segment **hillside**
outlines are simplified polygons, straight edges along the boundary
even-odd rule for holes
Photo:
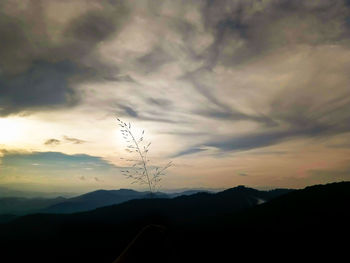
[[[56,197],[58,198],[36,198],[14,197],[10,197],[0,198],[0,215],[5,215],[9,214],[16,215],[24,215],[38,213],[53,213],[64,214],[73,213],[92,210],[101,207],[122,203],[131,200],[149,198],[150,196],[149,192],[141,192],[128,189],[121,189],[117,190],[98,190],[74,197],[70,198]],[[189,191],[167,194],[159,192],[154,194],[152,197],[159,198],[172,198],[184,195],[190,195],[199,192],[197,189]]]
[[[26,258],[33,257],[39,262],[45,262],[45,257],[33,252],[33,247],[40,247],[42,251],[54,256],[52,260],[68,262],[112,262],[144,226],[151,224],[161,225],[166,228],[165,240],[152,245],[159,255],[152,255],[154,263],[160,257],[160,262],[199,262],[214,257],[229,257],[251,261],[263,257],[287,256],[296,259],[300,257],[319,259],[322,252],[329,255],[337,250],[334,259],[340,255],[345,243],[340,240],[349,234],[349,219],[350,183],[338,183],[328,185],[308,187],[302,190],[288,191],[259,191],[244,187],[238,187],[214,194],[202,193],[170,199],[149,199],[133,200],[117,205],[97,209],[92,211],[66,215],[57,215],[41,214],[25,216],[6,224],[0,225],[0,245],[8,249],[12,247],[26,251]],[[141,254],[144,260],[150,255]],[[22,256],[17,254],[18,261]]]
[[[119,254],[133,236],[145,225],[152,223],[159,223],[171,228],[182,224],[195,225],[202,218],[212,217],[246,209],[254,206],[262,200],[267,201],[281,194],[285,194],[291,190],[269,191],[260,191],[242,186],[217,193],[199,193],[187,196],[180,196],[172,199],[164,198],[133,200],[117,205],[97,209],[92,211],[73,214],[42,214],[30,215],[19,218],[10,223],[0,226],[0,240],[6,243],[2,246],[13,244],[17,247],[25,248],[28,244],[45,247],[49,251],[56,253],[54,249],[58,246],[65,251],[62,255],[77,254],[81,255],[78,248],[93,247],[94,249],[87,254],[90,263],[95,256],[89,253],[106,249],[111,251],[106,254],[110,259]]]

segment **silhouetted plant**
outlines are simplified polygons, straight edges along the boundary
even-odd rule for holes
[[[130,169],[122,170],[122,174],[129,179],[133,179],[132,184],[136,183],[148,185],[151,194],[155,192],[157,187],[159,187],[159,182],[161,181],[161,177],[165,175],[165,170],[172,166],[172,161],[168,162],[165,166],[161,167],[153,167],[149,166],[150,161],[148,158],[148,154],[151,143],[152,142],[146,143],[144,139],[145,131],[143,130],[141,135],[138,140],[132,131],[131,125],[130,123],[126,123],[121,120],[117,117],[118,124],[121,128],[121,133],[124,139],[128,144],[125,149],[126,152],[136,155],[138,157],[129,159],[121,158],[130,163]]]

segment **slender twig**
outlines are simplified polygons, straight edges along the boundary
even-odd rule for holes
[[[128,127],[127,126],[127,130],[130,135],[131,136],[133,141],[136,146],[137,150],[136,150],[139,154],[140,157],[142,161],[143,166],[147,179],[150,191],[151,192],[152,192],[151,183],[149,177],[147,168],[146,164],[145,159],[141,151],[138,143],[135,139],[135,138]]]
[[[151,143],[148,143],[147,146],[141,144],[145,144],[144,137],[144,129],[139,140],[137,140],[132,132],[130,123],[128,124],[124,122],[119,119],[117,119],[121,128],[121,132],[125,141],[130,144],[124,149],[129,153],[138,153],[139,159],[126,159],[124,160],[134,162],[132,166],[133,171],[127,170],[121,171],[123,175],[130,179],[134,179],[132,183],[147,184],[149,188],[151,194],[154,192],[161,179],[161,176],[165,175],[164,171],[172,166],[172,162],[170,162],[162,168],[156,167],[154,173],[152,174],[149,173],[148,163],[149,161],[147,157]]]

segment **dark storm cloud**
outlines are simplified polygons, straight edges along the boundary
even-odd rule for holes
[[[350,112],[350,103],[342,106],[333,111],[314,113],[312,117],[307,116],[307,111],[299,108],[297,105],[288,109],[288,111],[283,111],[287,114],[278,117],[280,118],[274,121],[285,124],[276,129],[272,129],[257,133],[249,133],[242,135],[229,138],[223,136],[219,139],[215,136],[210,140],[205,143],[186,149],[175,155],[180,156],[190,154],[203,147],[215,147],[225,152],[232,151],[244,151],[264,147],[271,146],[279,143],[297,138],[325,138],[344,133],[350,132],[350,117],[348,113]],[[323,119],[327,113],[329,114],[327,122]],[[341,112],[347,114],[341,118],[339,118]]]
[[[84,80],[127,82],[126,87],[136,87],[137,92],[129,93],[121,99],[118,94],[108,100],[109,107],[121,117],[125,116],[140,120],[178,124],[183,123],[191,124],[195,121],[213,121],[217,124],[242,121],[254,123],[257,130],[249,131],[242,135],[214,134],[204,143],[196,143],[180,152],[177,156],[204,151],[205,147],[215,147],[225,151],[247,150],[273,145],[293,138],[330,136],[350,131],[350,105],[348,90],[350,73],[347,61],[333,62],[339,60],[347,49],[350,34],[349,1],[253,0],[163,1],[86,1],[86,11],[79,12],[55,33],[50,32],[59,24],[48,20],[45,8],[49,1],[31,1],[27,10],[15,15],[7,10],[4,3],[0,3],[0,33],[1,37],[0,54],[0,116],[55,107],[76,105],[81,98],[74,86]],[[288,83],[280,84],[272,91],[266,88],[269,76],[259,79],[259,83],[251,86],[249,80],[238,89],[235,77],[247,80],[255,77],[256,69],[250,72],[248,67],[259,61],[258,70],[270,67],[271,72],[279,70],[278,66],[281,61],[296,59],[301,56],[305,57],[305,67],[298,71],[292,68],[276,73],[275,79],[288,74]],[[169,92],[170,96],[165,99],[159,96],[166,96],[168,85],[176,85],[183,81],[192,88],[190,96],[183,98],[181,92]],[[232,79],[220,82],[220,75],[217,79],[217,67],[239,71]],[[95,50],[104,43],[120,45],[107,53],[109,61]],[[339,52],[323,57],[325,52],[312,53],[323,46]],[[260,94],[268,96],[261,109],[249,100],[253,97],[258,101],[265,99]],[[296,47],[305,48],[306,52],[291,57]],[[344,82],[332,83],[338,73]],[[164,86],[164,93],[158,87],[153,90],[152,85]],[[235,95],[247,94],[241,102],[241,95],[234,101]],[[103,98],[103,87],[101,89],[99,98]],[[117,42],[120,34],[125,38]],[[123,27],[125,23],[131,27]]]
[[[252,134],[237,136],[230,138],[223,138],[219,139],[215,138],[214,139],[203,144],[198,145],[193,147],[190,147],[175,154],[174,157],[178,157],[187,155],[203,151],[201,147],[213,147],[217,148],[222,152],[238,151],[242,151],[254,149],[268,146],[273,145],[291,138],[297,136],[291,132],[269,132],[271,133],[256,134]]]
[[[29,110],[41,107],[58,106],[67,105],[65,106],[73,105],[77,102],[78,96],[70,86],[70,78],[77,74],[79,70],[76,65],[68,61],[53,63],[39,61],[33,63],[31,67],[26,71],[14,76],[4,76],[0,73],[0,115],[7,115],[13,113],[17,113],[28,109]]]
[[[307,1],[269,0],[265,1],[245,0],[213,0],[211,1],[189,1],[182,5],[175,1],[173,7],[175,11],[162,20],[167,31],[176,32],[181,45],[179,49],[164,48],[164,44],[172,47],[172,43],[158,42],[142,56],[138,58],[138,65],[143,64],[153,72],[159,71],[169,62],[166,58],[171,57],[175,60],[179,57],[176,53],[181,49],[181,55],[185,54],[191,62],[201,62],[199,67],[185,72],[178,79],[191,85],[194,89],[193,97],[203,97],[208,101],[191,109],[191,114],[209,119],[228,122],[249,121],[259,125],[256,131],[248,131],[242,135],[214,135],[205,143],[192,145],[174,156],[179,156],[198,152],[207,147],[215,147],[225,151],[241,151],[269,146],[297,138],[313,138],[328,137],[350,131],[350,105],[348,89],[349,79],[348,61],[339,62],[338,66],[331,62],[341,57],[347,49],[346,43],[349,39],[349,23],[350,11],[347,1]],[[292,60],[294,51],[296,57],[304,56],[305,67],[299,71],[289,67],[280,76],[290,74],[290,80],[282,87],[276,86],[277,92],[264,91],[265,83],[252,88],[246,83],[244,89],[237,89],[237,93],[251,93],[253,97],[266,92],[269,97],[262,111],[253,104],[249,105],[249,113],[235,106],[222,93],[216,91],[222,89],[215,81],[215,67],[237,70],[246,67],[258,61],[259,69],[273,65],[278,65],[284,60]],[[199,24],[203,22],[204,31],[214,39],[206,48],[196,50],[192,44],[195,37],[200,33],[195,24],[182,16],[190,5],[200,12]],[[161,17],[165,2],[151,5],[152,12]],[[145,112],[139,106],[137,113],[129,110],[128,115],[143,119]],[[233,78],[231,86],[227,85],[224,89],[233,91],[227,95],[234,97],[236,86]],[[322,47],[333,48],[329,56],[317,50]],[[296,47],[306,49],[305,53],[297,54]],[[278,66],[271,67],[271,71],[279,71]],[[334,47],[340,48],[338,54]],[[254,70],[250,77],[254,79]],[[285,49],[291,52],[286,55]],[[274,59],[268,60],[273,55]]]
[[[0,34],[1,38],[0,53],[0,116],[19,113],[23,111],[41,110],[49,107],[66,106],[73,106],[78,100],[78,95],[74,90],[72,79],[76,82],[102,77],[108,73],[107,68],[93,52],[99,43],[107,39],[118,32],[128,12],[122,1],[100,1],[97,8],[91,3],[78,2],[87,5],[87,11],[82,13],[77,10],[77,16],[67,20],[63,25],[50,18],[47,14],[47,7],[60,1],[29,1],[23,9],[15,8],[16,4],[9,1],[2,1],[0,5]],[[59,27],[63,27],[60,31],[50,32]],[[108,70],[116,71],[116,68]]]
[[[311,108],[312,104],[303,107],[299,104],[292,104],[288,106],[288,109],[284,109],[281,105],[275,106],[271,114],[271,118],[275,118],[276,123],[280,123],[280,126],[275,129],[266,130],[265,132],[254,133],[250,133],[243,135],[230,138],[213,139],[202,145],[199,147],[208,146],[218,148],[223,151],[238,151],[247,150],[269,146],[285,141],[297,138],[324,138],[343,133],[350,132],[350,102],[338,105],[339,104],[324,106],[324,110],[316,111],[312,111]]]
[[[170,62],[174,60],[173,59],[171,55],[160,47],[154,47],[149,53],[144,55],[138,59],[139,65],[139,69],[143,71],[145,74],[157,71],[165,64]]]
[[[238,151],[249,150],[269,146],[279,143],[283,141],[286,141],[299,136],[310,136],[315,135],[321,133],[322,129],[312,131],[297,131],[269,132],[258,134],[251,134],[239,136],[236,136],[232,138],[223,139],[219,140],[215,140],[208,142],[203,145],[207,146],[214,147],[218,148],[223,151]]]
[[[103,12],[98,12],[94,11],[83,15],[74,20],[71,24],[67,29],[66,33],[67,37],[72,37],[73,39],[89,44],[87,45],[93,44],[93,45],[100,41],[105,39],[109,36],[116,31],[117,25],[111,22],[111,17],[106,17]]]
[[[120,105],[119,108],[120,108],[124,111],[125,115],[130,117],[137,118],[139,117],[139,115],[137,111],[132,108],[128,106],[122,105]]]
[[[180,156],[190,154],[203,147],[215,147],[225,152],[234,151],[243,151],[265,147],[274,145],[283,142],[297,138],[319,138],[331,136],[348,132],[350,132],[350,116],[346,116],[346,120],[342,119],[343,122],[336,123],[322,122],[323,115],[320,114],[313,119],[305,117],[305,114],[289,114],[278,120],[284,123],[284,127],[282,126],[277,129],[272,129],[257,133],[247,133],[247,134],[230,137],[225,137],[217,138],[217,136],[203,144],[188,148],[175,155]],[[348,104],[340,111],[348,110],[350,106]],[[295,110],[299,109],[296,105]]]
[[[207,1],[203,9],[203,15],[207,28],[213,32],[215,40],[209,49],[205,51],[208,53],[206,67],[211,68],[219,62],[227,66],[233,66],[248,61],[273,50],[282,47],[297,44],[303,44],[316,45],[326,43],[334,43],[338,42],[344,38],[344,33],[350,29],[344,28],[344,23],[349,15],[349,9],[344,8],[344,1],[296,1],[282,0],[260,1],[253,0],[243,1],[216,0],[212,1]],[[244,43],[235,48],[234,44],[239,42]]]
[[[262,114],[247,114],[224,101],[225,98],[217,95],[215,89],[221,87],[214,87],[206,83],[202,76],[207,72],[214,74],[213,67],[220,66],[235,69],[273,54],[277,55],[281,49],[286,48],[291,50],[298,45],[315,49],[319,47],[330,45],[341,47],[349,40],[349,25],[350,9],[341,1],[235,1],[206,1],[202,12],[206,27],[214,35],[214,41],[200,56],[206,63],[201,68],[186,74],[183,79],[191,83],[198,93],[207,99],[209,103],[193,112],[212,119],[238,121],[245,120],[261,124],[258,132],[247,132],[243,135],[226,136],[216,136],[204,143],[189,147],[180,152],[176,156],[186,155],[206,147],[214,147],[224,151],[242,151],[274,145],[286,141],[297,138],[325,138],[350,131],[350,107],[349,94],[346,88],[349,84],[347,64],[340,64],[336,66],[330,62],[343,55],[340,52],[328,57],[320,52],[316,53],[311,61],[304,60],[310,64],[304,68],[304,72],[287,83],[282,92],[271,95],[268,106],[269,111]],[[333,72],[337,72],[339,80],[331,82],[335,76]],[[251,89],[251,92],[264,92],[264,89]],[[280,61],[285,58],[281,54]],[[231,90],[235,89],[234,82]],[[280,62],[276,60],[271,63]]]
[[[121,28],[124,19],[127,14],[127,9],[123,6],[120,5],[111,10],[95,11],[90,11],[87,13],[79,16],[69,23],[65,29],[64,34],[65,45],[57,50],[62,53],[68,53],[69,57],[78,60],[90,55],[96,47],[96,45],[116,34]],[[99,61],[99,57],[94,57],[92,61],[93,64],[88,64],[87,67],[94,67],[95,62],[99,66],[103,66],[103,62]],[[93,68],[93,70],[99,72],[98,68]],[[103,68],[103,70],[107,70],[107,68]]]
[[[68,82],[69,78],[80,75],[79,81],[91,78],[112,79],[121,80],[113,76],[118,70],[118,64],[112,70],[97,56],[93,54],[97,45],[103,41],[108,40],[119,32],[128,14],[138,6],[122,1],[99,1],[98,8],[88,8],[86,12],[79,13],[65,24],[61,34],[53,39],[45,9],[50,3],[43,1],[32,1],[20,15],[11,13],[5,8],[8,1],[1,3],[0,32],[2,42],[0,46],[1,90],[2,96],[0,115],[6,115],[20,112],[26,109],[44,108],[48,106],[74,105],[78,97]],[[344,20],[348,11],[344,9],[341,1],[317,1],[312,4],[301,1],[232,1],[216,0],[214,1],[189,1],[183,8],[180,2],[174,2],[179,11],[178,16],[167,20],[164,26],[180,35],[185,44],[184,48],[192,59],[206,61],[202,69],[209,69],[218,64],[234,66],[282,46],[287,46],[295,42],[313,44],[339,41],[345,34],[336,34],[336,26]],[[214,36],[213,44],[196,56],[197,50],[192,50],[191,41],[196,32],[195,26],[182,17],[181,12],[187,6],[195,6],[200,11],[206,30]],[[175,60],[174,55],[162,41],[158,41],[151,49],[137,58],[138,71],[148,73],[157,71],[164,65]],[[196,81],[189,79],[198,91],[220,109],[213,116],[243,119],[247,117],[237,111],[233,111],[210,91],[211,87],[205,87]],[[24,85],[23,82],[30,78],[30,72],[42,71],[41,75],[48,75],[39,81],[39,87]],[[162,15],[160,11],[164,3],[151,1],[146,4],[154,14]],[[67,71],[62,72],[62,68],[56,66],[65,61],[71,66]],[[38,60],[49,68],[47,72],[38,66]],[[30,94],[26,102],[20,97]],[[254,118],[258,122],[267,120],[259,117]],[[88,1],[86,5],[92,7],[94,2]],[[43,96],[38,96],[37,90],[43,91]],[[239,42],[244,43],[236,48],[234,44]]]
[[[4,7],[8,1],[2,2],[2,6],[0,20],[0,31],[2,38],[2,44],[0,47],[0,53],[3,59],[0,63],[3,72],[10,72],[29,64],[33,61],[40,59],[54,60],[69,59],[78,60],[93,50],[98,43],[105,40],[113,34],[117,33],[128,13],[127,7],[120,1],[101,1],[96,5],[92,5],[93,2],[76,1],[86,5],[87,12],[80,12],[80,10],[76,10],[76,15],[66,21],[64,25],[59,24],[48,17],[45,8],[51,4],[60,2],[55,0],[50,2],[42,1],[30,1],[27,5],[25,9],[21,10],[20,17],[9,11]],[[62,27],[62,33],[51,33],[49,23],[53,23],[57,27]],[[66,3],[66,8],[70,7],[69,3]],[[55,43],[53,37],[58,38]],[[61,16],[66,15],[62,12]]]

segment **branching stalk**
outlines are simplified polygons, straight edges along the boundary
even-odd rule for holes
[[[131,169],[127,170],[121,171],[123,175],[130,179],[134,179],[132,183],[147,184],[152,195],[155,190],[157,184],[161,181],[161,176],[165,175],[164,171],[172,166],[172,162],[170,162],[162,168],[158,167],[155,167],[152,169],[147,165],[149,161],[147,156],[151,143],[146,144],[144,140],[144,130],[142,131],[142,135],[138,141],[131,130],[131,125],[124,122],[119,119],[117,119],[121,128],[121,132],[125,141],[129,144],[125,149],[129,154],[138,152],[139,159],[124,159],[128,162],[133,162]],[[150,170],[154,171],[150,174]]]
[[[143,164],[143,166],[147,179],[147,180],[149,187],[151,194],[152,192],[151,182],[149,178],[148,171],[146,164],[145,159],[142,153],[141,152],[139,145],[135,138],[128,127],[127,126],[127,130],[130,135],[131,136],[134,143],[136,145],[137,151],[138,152]]]

